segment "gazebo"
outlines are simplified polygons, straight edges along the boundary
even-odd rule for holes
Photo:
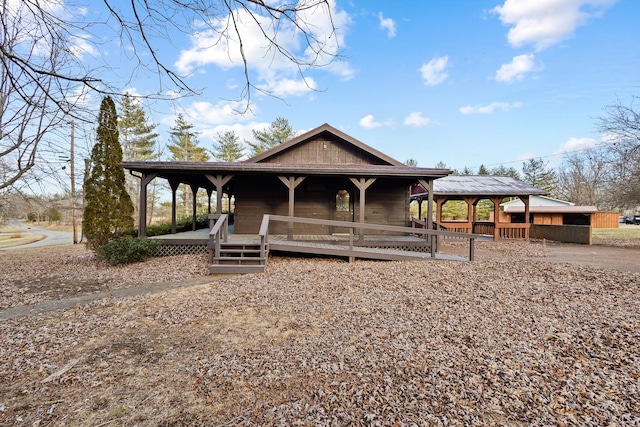
[[[438,227],[450,231],[492,235],[494,240],[503,239],[529,239],[529,211],[530,207],[529,198],[534,195],[546,195],[546,192],[534,186],[506,176],[477,175],[449,175],[434,182],[432,197],[436,206],[435,213],[435,221]],[[506,198],[517,198],[521,200],[524,206],[524,223],[501,222],[500,206]],[[467,214],[465,219],[443,220],[443,204],[453,200],[457,200],[465,202],[467,206]],[[422,202],[427,201],[431,193],[421,185],[414,185],[411,191],[411,200],[418,201],[419,213],[419,219],[423,219],[422,210]],[[477,215],[477,204],[482,200],[489,200],[493,205],[493,211],[488,220],[478,220]],[[431,213],[427,212],[426,221],[430,218]]]

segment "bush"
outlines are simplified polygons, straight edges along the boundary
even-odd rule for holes
[[[131,263],[144,261],[155,252],[162,243],[161,241],[155,239],[139,238],[123,237],[111,241],[97,248],[97,255],[101,258],[113,265]]]

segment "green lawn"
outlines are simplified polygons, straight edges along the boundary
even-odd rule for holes
[[[630,225],[620,224],[620,228],[608,229],[592,229],[592,238],[611,239],[627,239],[640,238],[640,225]]]

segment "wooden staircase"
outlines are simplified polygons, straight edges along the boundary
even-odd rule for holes
[[[209,271],[210,274],[234,274],[261,273],[265,271],[268,255],[268,250],[261,250],[260,243],[236,243],[220,242],[219,248],[213,256]],[[211,246],[209,250],[215,250]]]
[[[266,239],[260,239],[259,241],[243,242],[228,242],[228,216],[225,214],[209,214],[209,220],[210,228],[208,246],[210,257],[210,261],[209,274],[234,274],[261,273],[265,271],[268,255],[268,245]]]

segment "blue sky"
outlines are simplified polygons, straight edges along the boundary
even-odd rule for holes
[[[434,167],[439,160],[451,168],[505,165],[520,170],[524,159],[542,157],[554,166],[562,163],[562,153],[601,144],[603,136],[595,132],[595,118],[603,114],[603,107],[619,99],[624,103],[640,91],[640,24],[640,2],[636,0],[457,0],[409,1],[333,0],[333,16],[338,32],[333,38],[339,45],[340,57],[329,66],[306,72],[307,86],[282,58],[264,53],[264,43],[248,25],[245,29],[252,82],[279,94],[283,100],[253,92],[251,112],[240,116],[232,111],[242,105],[228,100],[239,98],[244,75],[239,60],[219,45],[215,48],[206,34],[172,34],[173,47],[160,46],[157,53],[183,73],[188,73],[187,83],[204,90],[201,96],[181,99],[170,105],[157,102],[147,106],[165,144],[176,112],[183,112],[200,133],[200,146],[210,148],[216,133],[232,129],[242,138],[251,139],[251,129],[262,129],[279,116],[287,118],[295,130],[305,131],[327,123],[401,161],[414,157],[422,167]],[[153,90],[154,78],[141,78],[123,82],[123,88],[143,95]],[[326,16],[319,13],[312,17],[317,29],[326,28]],[[116,40],[101,55],[118,60]],[[295,50],[296,34],[284,32],[282,40]]]

